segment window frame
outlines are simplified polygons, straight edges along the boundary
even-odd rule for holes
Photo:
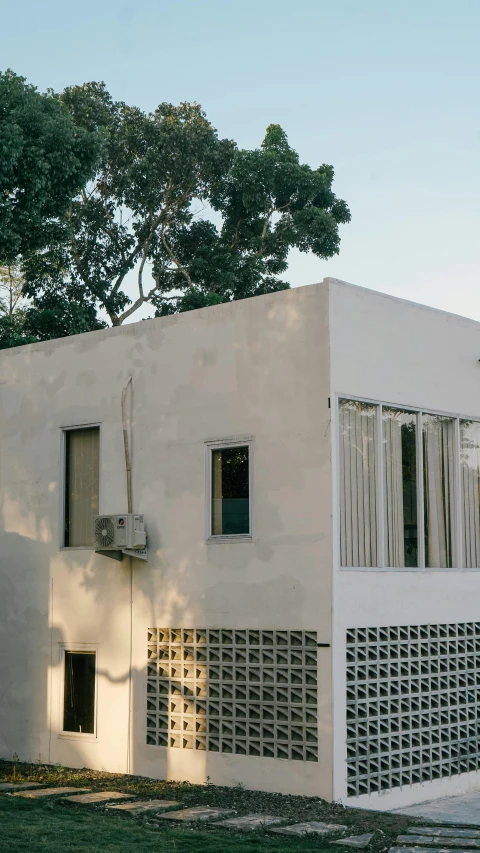
[[[98,737],[97,723],[98,717],[98,675],[99,671],[98,658],[98,644],[84,643],[59,643],[60,696],[59,697],[59,728],[58,737],[64,739],[70,739],[86,741],[97,741]],[[68,731],[63,729],[64,719],[65,679],[65,668],[66,652],[81,653],[95,653],[95,687],[94,710],[94,733],[89,733]]]
[[[461,462],[460,421],[467,420],[480,423],[480,416],[456,413],[397,402],[390,402],[337,391],[332,397],[334,404],[332,412],[332,439],[335,443],[333,449],[332,457],[334,461],[332,483],[332,498],[334,502],[334,563],[340,571],[383,572],[480,572],[480,567],[470,568],[465,566],[462,552],[463,516],[461,497]],[[376,451],[377,457],[376,496],[378,565],[373,567],[342,566],[341,561],[340,544],[340,444],[338,435],[339,423],[339,402],[344,399],[376,406]],[[417,464],[418,540],[419,565],[415,567],[394,567],[385,565],[383,480],[384,464],[382,426],[382,413],[384,408],[415,413],[416,419]],[[454,422],[454,510],[452,524],[453,550],[452,567],[425,567],[424,487],[423,476],[423,415],[431,415],[451,418]]]
[[[85,550],[90,551],[94,550],[94,543],[91,545],[73,546],[65,544],[66,504],[67,469],[67,433],[78,430],[85,429],[98,428],[99,432],[99,514],[101,513],[102,497],[102,480],[101,476],[102,464],[102,426],[101,422],[75,424],[61,427],[60,452],[60,465],[59,488],[60,499],[59,518],[59,550],[64,551],[68,551]]]
[[[207,544],[220,543],[253,542],[253,474],[254,438],[250,435],[223,439],[209,440],[205,442],[205,527],[204,536]],[[212,451],[217,450],[248,446],[249,463],[248,467],[249,479],[249,534],[236,534],[216,535],[211,533],[212,527]]]

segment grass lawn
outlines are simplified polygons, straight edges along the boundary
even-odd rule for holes
[[[80,807],[70,808],[51,803],[37,802],[2,796],[0,800],[0,851],[7,853],[83,853],[223,853],[227,850],[232,853],[273,853],[281,849],[287,853],[308,853],[319,850],[318,840],[294,839],[277,839],[257,834],[253,836],[227,835],[220,830],[198,831],[168,828],[153,829],[136,820],[117,817],[86,809],[80,813]]]
[[[195,828],[162,826],[158,828],[147,825],[147,820],[154,821],[154,816],[137,818],[107,814],[101,806],[80,807],[54,799],[36,801],[0,794],[0,853],[101,853],[193,853],[309,853],[316,850],[325,853],[347,853],[347,849],[318,837],[290,839],[286,837],[274,837],[262,832],[243,834],[229,832],[205,826]],[[33,781],[50,786],[73,785],[98,790],[118,790],[148,798],[176,799],[184,806],[215,806],[234,809],[238,814],[261,813],[277,815],[292,823],[308,820],[320,820],[348,826],[348,834],[376,833],[367,853],[381,853],[394,844],[397,835],[416,823],[413,819],[398,815],[347,808],[315,798],[281,795],[208,785],[202,786],[160,781],[138,777],[110,774],[86,769],[82,770],[0,761],[0,781]]]

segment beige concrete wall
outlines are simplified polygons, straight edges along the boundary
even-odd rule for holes
[[[332,797],[331,677],[330,650],[319,648],[319,762],[286,761],[145,746],[146,642],[149,627],[239,627],[317,630],[319,642],[331,642],[331,545],[328,286],[317,285],[264,297],[0,353],[0,547],[2,595],[0,599],[1,653],[0,754],[118,771],[217,783]],[[134,511],[144,513],[149,536],[149,563],[134,561],[132,595],[128,559],[120,564],[86,549],[61,549],[62,427],[99,423],[101,431],[100,513],[126,512],[125,479],[120,411],[121,391],[129,375],[133,377],[132,438]],[[254,442],[253,541],[230,544],[205,543],[205,441],[251,435]],[[64,642],[98,649],[97,738],[61,736],[60,655]],[[132,700],[129,744],[130,636],[132,622]]]
[[[465,416],[480,419],[480,323],[343,283],[330,280],[330,320],[332,401],[335,394]],[[479,570],[352,570],[339,568],[337,493],[337,465],[334,470],[334,562],[336,568],[334,586],[334,703],[335,735],[334,796],[346,801],[345,634],[348,628],[375,626],[476,622],[479,618],[480,574]],[[473,772],[353,799],[350,804],[385,809],[478,788],[480,774]],[[332,436],[336,439],[335,413],[332,409]]]

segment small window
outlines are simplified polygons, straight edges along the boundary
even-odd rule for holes
[[[229,536],[250,535],[250,449],[248,445],[217,448],[211,449],[211,536]]]
[[[91,651],[65,651],[64,668],[64,692],[63,731],[85,734],[94,734],[95,728],[95,692],[96,670],[96,653]]]
[[[64,546],[69,547],[92,546],[94,541],[93,522],[94,516],[98,514],[99,500],[99,427],[93,427],[65,431],[66,445],[65,468],[65,527]]]

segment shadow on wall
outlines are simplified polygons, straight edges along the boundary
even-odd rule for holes
[[[0,754],[8,760],[14,753],[36,757],[45,753],[45,734],[49,729],[48,710],[48,682],[53,645],[62,641],[58,632],[51,633],[49,624],[50,574],[47,546],[36,540],[14,533],[3,533],[1,538],[0,597]]]
[[[128,706],[123,693],[114,714],[120,718],[125,740],[125,770],[145,766],[148,736],[147,721],[159,747],[167,725],[169,746],[172,737],[187,762],[192,749],[204,752],[203,782],[208,774],[208,753],[216,743],[220,752],[315,761],[316,733],[312,651],[303,631],[302,642],[278,644],[271,631],[257,631],[259,641],[234,637],[216,644],[208,637],[208,660],[196,659],[203,642],[183,643],[182,661],[169,657],[167,670],[149,674],[148,685],[156,687],[147,694],[147,628],[159,628],[156,605],[163,614],[159,627],[203,626],[206,613],[222,614],[232,624],[232,611],[248,614],[248,624],[263,625],[264,613],[274,613],[276,600],[289,612],[288,625],[300,624],[307,591],[301,577],[275,576],[265,583],[224,582],[207,587],[207,569],[221,568],[221,550],[205,557],[202,511],[195,543],[169,560],[161,552],[161,522],[150,511],[149,545],[156,561],[141,568],[134,595],[143,601],[136,612],[141,619],[145,667],[132,669],[132,747],[126,743]],[[314,449],[298,431],[298,412],[288,399],[295,376],[307,377],[301,400],[306,429],[324,432],[319,416],[317,378],[311,369],[313,336],[319,330],[312,324],[309,341],[298,347],[294,362],[275,359],[269,351],[283,353],[285,340],[304,331],[293,317],[270,338],[259,322],[247,347],[242,337],[235,341],[235,356],[232,360],[232,392],[227,395],[215,381],[214,361],[200,364],[198,381],[179,386],[161,411],[164,434],[149,407],[145,376],[134,377],[134,392],[142,401],[140,424],[133,423],[134,507],[143,512],[156,505],[151,495],[155,488],[165,487],[165,525],[171,506],[181,507],[180,498],[191,493],[197,500],[204,487],[204,438],[211,432],[211,411],[223,405],[223,422],[238,425],[234,431],[255,432],[258,426],[279,430],[264,403],[274,391],[286,413],[282,428],[282,470],[264,470],[262,523],[270,538],[248,551],[264,563],[273,560],[277,545],[306,547],[309,561],[318,559],[313,550],[326,535],[318,518],[302,518],[287,533],[274,494],[282,488],[301,495],[313,471],[319,473],[325,463],[318,441]],[[52,581],[59,555],[41,534],[59,492],[29,510],[36,521],[30,536],[2,533],[0,620],[1,641],[0,678],[5,688],[0,696],[0,753],[9,759],[14,751],[31,759],[49,760],[59,731],[50,733],[49,704],[49,679],[59,664],[58,646],[68,639],[51,614]],[[76,606],[77,592],[93,603],[84,620],[93,643],[109,634],[121,638],[115,668],[99,666],[99,682],[128,687],[130,675],[128,632],[130,590],[128,563],[120,564],[72,552],[61,563],[64,617]],[[190,465],[179,466],[180,476],[173,476],[180,455],[188,451],[203,473],[193,489]],[[92,753],[70,740],[68,744],[69,763],[82,766]],[[22,507],[30,478],[11,477],[14,500]],[[248,426],[235,386],[249,387]],[[235,552],[239,578],[251,559],[238,547]],[[123,465],[120,412],[115,445],[119,467]],[[37,482],[44,477],[41,466],[30,479]],[[138,471],[149,472],[150,483],[142,482]],[[295,652],[301,652],[302,662],[291,660]],[[160,753],[152,749],[151,765]],[[156,442],[157,453],[151,457],[152,442]],[[57,405],[61,410],[61,392],[58,388]],[[31,446],[37,434],[26,437]],[[172,671],[181,662],[182,672]],[[119,378],[119,392],[126,378]],[[213,660],[218,645],[219,661]]]

